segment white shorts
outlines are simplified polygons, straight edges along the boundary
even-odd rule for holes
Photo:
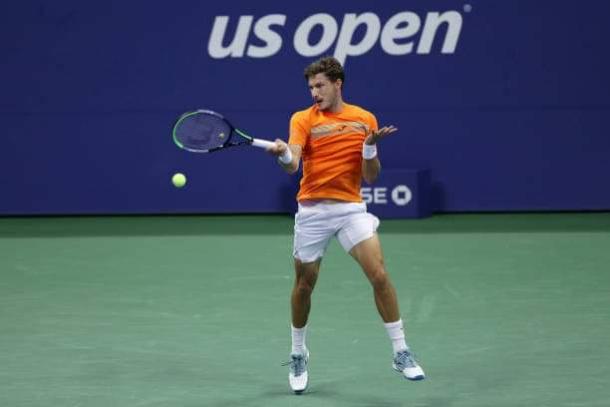
[[[379,225],[379,219],[366,211],[366,203],[360,203],[324,201],[307,201],[299,203],[298,211],[295,217],[293,257],[304,263],[315,261],[323,256],[332,237],[336,236],[344,250],[348,252],[357,244],[373,236]]]

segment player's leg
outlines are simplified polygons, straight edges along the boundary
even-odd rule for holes
[[[292,324],[291,329],[292,347],[290,356],[289,381],[290,386],[293,391],[298,394],[304,391],[308,385],[308,371],[307,367],[309,360],[309,352],[305,344],[308,317],[311,307],[311,296],[317,280],[321,259],[311,262],[305,263],[295,258],[295,279],[291,296],[291,302]]]
[[[301,260],[294,258],[295,272],[295,279],[291,295],[291,303],[292,325],[291,329],[292,343],[292,347],[291,354],[303,355],[307,354],[307,349],[305,343],[308,317],[311,307],[311,296],[317,280],[321,261],[321,258],[312,262],[303,263]]]
[[[425,378],[423,370],[415,360],[406,342],[403,326],[403,322],[400,315],[396,292],[388,274],[385,269],[379,236],[374,232],[373,236],[356,244],[348,253],[358,262],[373,287],[375,302],[382,318],[387,332],[392,342],[394,356],[392,365],[395,370],[402,373],[404,377],[410,380],[421,380]]]
[[[294,247],[293,252],[295,271],[295,279],[291,295],[292,324],[291,328],[292,346],[289,365],[289,382],[292,389],[295,393],[302,393],[308,386],[308,369],[309,353],[305,341],[309,314],[311,307],[311,296],[315,286],[319,272],[320,264],[334,230],[330,228],[326,219],[326,213],[323,207],[313,204],[307,206],[299,204],[299,211],[295,217]]]
[[[358,262],[373,287],[375,303],[391,341],[394,355],[393,366],[396,370],[402,372],[405,377],[411,380],[420,380],[424,378],[424,373],[411,354],[406,342],[395,289],[385,268],[381,246],[376,230],[380,221],[374,216],[366,212],[366,206],[351,205],[346,207],[349,212],[346,216],[346,220],[337,234],[339,241],[345,250]]]
[[[377,233],[369,238],[355,245],[348,253],[358,262],[372,286],[374,294],[375,303],[381,317],[385,323],[391,323],[400,319],[400,315],[396,292],[388,274],[385,269],[381,247]]]
[[[321,261],[321,257],[315,261],[306,263],[294,258],[295,274],[295,278],[291,296],[292,326],[295,328],[302,328],[306,326],[311,306],[311,296],[317,280]]]

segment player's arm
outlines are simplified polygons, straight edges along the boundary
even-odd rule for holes
[[[367,184],[372,184],[377,178],[381,170],[381,166],[380,161],[377,156],[369,159],[363,158],[362,163],[362,176],[364,180],[365,180]]]
[[[392,125],[390,126],[386,126],[376,131],[372,131],[365,139],[363,146],[362,175],[363,179],[369,184],[373,183],[377,178],[381,170],[381,165],[377,153],[377,142],[388,135],[396,131],[398,129]]]
[[[279,139],[275,139],[275,146],[267,150],[270,152],[270,153],[278,157],[278,162],[285,171],[290,174],[296,173],[298,170],[302,152],[302,146],[295,144],[289,144]]]

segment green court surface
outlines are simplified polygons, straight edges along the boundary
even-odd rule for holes
[[[428,375],[424,382],[410,383],[391,370],[391,346],[375,308],[370,287],[356,263],[334,241],[324,260],[313,302],[307,341],[311,351],[309,391],[300,397],[289,393],[286,362],[290,346],[289,293],[292,282],[292,219],[287,216],[64,217],[50,218],[0,218],[0,406],[311,406],[419,406],[423,407],[498,406],[609,406],[610,398],[610,213],[576,214],[489,214],[441,215],[422,220],[382,221],[380,234],[388,268],[397,290],[410,344]]]

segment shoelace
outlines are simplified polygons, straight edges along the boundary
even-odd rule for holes
[[[286,362],[282,362],[282,366],[290,366],[290,370],[294,373],[295,376],[299,376],[304,372],[305,368],[305,357],[302,355],[291,355],[291,360]]]
[[[413,356],[410,352],[406,351],[402,351],[398,353],[395,359],[395,361],[396,365],[402,367],[400,368],[404,368],[408,367],[411,368],[417,366],[417,364]]]

